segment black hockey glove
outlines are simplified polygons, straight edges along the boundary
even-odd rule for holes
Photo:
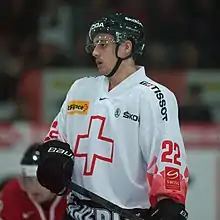
[[[188,214],[186,210],[185,209],[185,205],[183,204],[178,203],[171,199],[164,199],[160,201],[159,201],[155,207],[150,210],[150,216],[151,216],[150,220],[184,220],[188,219]]]
[[[67,187],[66,188],[67,180],[71,179],[73,168],[74,163],[73,160],[73,153],[71,149],[70,148],[69,144],[56,140],[52,140],[45,143],[43,143],[40,149],[40,158],[37,171],[37,177],[40,184],[51,191],[51,192],[55,193],[59,195],[63,195],[66,191]]]

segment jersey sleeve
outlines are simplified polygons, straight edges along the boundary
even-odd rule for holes
[[[146,176],[149,188],[149,199],[152,206],[156,204],[158,197],[163,196],[169,197],[180,203],[185,203],[188,184],[188,171],[186,159],[186,153],[180,129],[178,115],[178,107],[176,99],[173,93],[167,89],[162,88],[162,89],[157,86],[150,85],[150,94],[143,95],[141,103],[140,116],[141,117],[140,124],[140,138],[141,146],[146,165]]]
[[[23,201],[19,201],[19,192],[17,195],[15,188],[14,180],[8,182],[3,189],[0,196],[0,220],[14,220],[14,219],[18,220],[22,220],[20,207],[18,204],[18,203]]]
[[[58,113],[54,119],[50,127],[49,131],[46,136],[44,140],[44,142],[46,142],[50,140],[55,140],[53,139],[59,140],[63,142],[66,142],[67,140],[66,127],[66,121],[68,106],[68,101],[70,96],[73,92],[76,87],[77,83],[80,80],[77,80],[71,87],[67,94],[63,103]]]
[[[56,139],[62,141],[62,142],[66,142],[66,132],[65,128],[66,114],[68,106],[67,101],[67,97],[64,101],[60,110],[56,117],[54,119],[50,127],[49,131],[46,136],[44,140],[46,142],[50,140]]]

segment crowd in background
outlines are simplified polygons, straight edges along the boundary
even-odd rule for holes
[[[37,68],[54,67],[90,67],[94,65],[90,55],[86,54],[84,49],[89,26],[93,20],[112,12],[124,12],[130,14],[139,19],[145,24],[147,37],[146,42],[146,51],[141,62],[149,69],[177,69],[200,68],[220,68],[220,59],[218,53],[220,51],[219,38],[219,13],[214,0],[125,0],[118,1],[114,0],[95,0],[89,1],[83,0],[79,1],[61,0],[1,0],[0,7],[0,49],[0,102],[15,103],[16,97],[16,87],[24,70]],[[8,109],[13,109],[10,104]]]

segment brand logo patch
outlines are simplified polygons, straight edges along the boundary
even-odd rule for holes
[[[116,119],[117,118],[120,116],[121,112],[122,111],[118,108],[117,108],[114,115],[115,115]]]
[[[68,107],[67,112],[69,115],[76,114],[86,114],[88,113],[89,105],[89,101],[84,101],[76,100],[72,100],[74,101],[70,101],[68,104]]]
[[[131,113],[127,111],[123,113],[123,117],[127,119],[129,119],[133,121],[137,121],[140,122],[140,117],[137,115]]]
[[[168,115],[167,104],[165,98],[165,96],[158,86],[155,85],[146,81],[142,81],[141,83],[140,81],[140,84],[150,88],[154,93],[158,101],[159,107],[160,107],[160,111],[162,116],[162,120],[164,121],[168,121]]]
[[[166,189],[175,190],[180,190],[180,174],[179,169],[171,167],[165,167],[165,187]]]

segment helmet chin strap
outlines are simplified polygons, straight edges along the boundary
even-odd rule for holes
[[[117,60],[115,65],[111,71],[111,72],[105,75],[105,76],[109,78],[110,77],[114,75],[118,69],[122,62],[122,61],[127,59],[131,57],[132,55],[132,53],[126,57],[124,58],[119,57],[118,55],[118,51],[120,44],[117,43],[116,46],[115,50],[115,54],[117,58]]]

